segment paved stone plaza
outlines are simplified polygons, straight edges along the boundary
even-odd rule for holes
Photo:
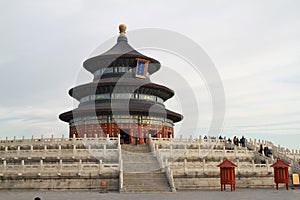
[[[300,200],[300,189],[291,190],[287,191],[281,188],[278,192],[274,189],[239,189],[235,192],[225,191],[226,192],[216,191],[191,191],[187,192],[167,193],[151,193],[153,194],[146,193],[142,194],[122,193],[99,193],[95,191],[89,191],[91,192],[83,191],[27,191],[0,191],[0,199],[11,200],[31,200],[38,196],[43,200],[80,200],[84,199],[89,200],[122,200],[131,200],[135,199],[140,200],[153,200],[153,199],[157,200],[161,199],[166,200],[181,200],[186,199],[197,200],[201,199],[206,200],[220,200],[218,199],[227,200],[293,200]]]

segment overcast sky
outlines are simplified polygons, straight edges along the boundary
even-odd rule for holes
[[[214,63],[223,81],[226,100],[226,111],[223,135],[231,137],[235,135],[269,140],[290,148],[300,149],[300,37],[300,2],[284,0],[280,1],[189,1],[140,1],[58,0],[26,0],[0,0],[0,89],[1,93],[0,108],[0,135],[2,139],[8,136],[27,137],[44,135],[44,136],[68,134],[68,125],[58,119],[58,114],[73,108],[75,102],[66,94],[70,88],[78,84],[78,75],[85,77],[86,81],[92,80],[92,76],[82,70],[82,62],[102,43],[118,34],[118,24],[125,23],[129,31],[148,27],[172,30],[185,35],[202,47]],[[207,90],[198,102],[202,122],[199,134],[203,135],[208,127],[211,114]],[[160,52],[145,51],[141,52],[157,59],[167,68],[175,64],[173,56]],[[165,84],[180,94],[180,89],[160,77],[164,74],[163,68],[153,78],[154,82]],[[168,107],[176,111],[181,111],[175,97],[167,102]],[[194,88],[205,91],[205,85],[199,80],[199,85],[193,84]]]

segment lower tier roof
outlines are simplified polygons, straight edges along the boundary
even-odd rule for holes
[[[154,104],[150,102],[141,101],[133,100],[128,101],[112,101],[114,102],[109,101],[103,102],[99,104],[90,104],[82,106],[70,111],[61,114],[59,117],[62,121],[68,122],[72,119],[76,117],[90,116],[99,115],[113,115],[115,114],[120,115],[129,115],[127,114],[134,115],[153,116],[166,117],[174,122],[178,122],[184,119],[182,115],[167,109],[161,104]]]

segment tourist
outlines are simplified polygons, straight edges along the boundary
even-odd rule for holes
[[[245,148],[245,142],[246,140],[244,136],[242,136],[241,140],[240,138],[240,142],[243,148],[244,146]]]
[[[204,137],[205,141],[207,138],[206,134]]]
[[[264,152],[265,156],[269,157],[270,154],[272,154],[268,147],[264,147]]]
[[[234,136],[233,141],[234,144],[237,145],[238,145],[238,140],[236,136]]]
[[[34,200],[41,200],[41,198],[39,197],[35,197]]]
[[[232,144],[230,143],[232,142],[230,138],[228,138],[228,143]]]
[[[263,151],[263,147],[262,144],[260,144],[260,148],[258,152],[259,152],[261,155]]]
[[[219,139],[219,140],[223,140],[223,138],[220,134]]]

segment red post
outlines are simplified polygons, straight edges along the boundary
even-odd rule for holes
[[[289,165],[283,161],[279,158],[278,158],[276,163],[270,166],[274,168],[274,181],[276,185],[276,189],[278,190],[278,184],[281,183],[285,184],[286,186],[286,190],[288,190],[289,179],[289,175],[288,171]]]
[[[226,184],[229,184],[231,187],[231,191],[235,191],[236,187],[235,169],[236,165],[232,162],[227,159],[221,163],[217,166],[220,167],[220,177],[221,191],[226,190]]]

